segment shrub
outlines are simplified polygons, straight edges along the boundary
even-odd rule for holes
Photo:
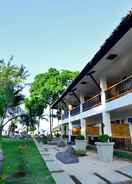
[[[83,150],[77,149],[79,150],[75,150],[74,153],[76,156],[86,156],[86,152],[87,151]]]
[[[125,159],[132,160],[132,153],[130,152],[119,150],[114,150],[114,156],[115,156],[119,158]]]
[[[99,142],[105,142],[105,143],[109,141],[109,136],[106,134],[102,134],[104,135],[100,135],[98,138]]]
[[[42,141],[44,143],[42,144],[47,144],[48,142],[48,141],[47,137],[44,137]]]
[[[81,135],[76,136],[76,139],[79,140],[84,140],[86,138],[84,136],[80,134]]]
[[[57,134],[56,132],[55,137],[59,138],[61,136],[58,132]]]

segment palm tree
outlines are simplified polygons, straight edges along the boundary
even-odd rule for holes
[[[11,62],[13,58],[12,56],[7,63],[7,65],[2,59],[0,62],[0,102],[1,100],[0,107],[0,136],[2,135],[2,131],[4,126],[9,122],[18,116],[21,115],[17,113],[18,108],[24,100],[24,97],[21,92],[22,92],[23,88],[23,83],[25,80],[28,74],[24,66],[23,65],[19,67],[15,65],[12,65]],[[5,123],[5,119],[9,119],[6,121]]]

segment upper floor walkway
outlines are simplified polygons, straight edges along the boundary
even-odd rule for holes
[[[80,117],[83,118],[85,118],[102,113],[104,111],[109,112],[113,110],[127,106],[132,105],[132,75],[129,76],[115,84],[107,88],[107,90],[105,90],[105,104],[102,104],[101,101],[101,93],[100,93],[95,96],[94,96],[83,103],[82,103],[74,108],[70,111],[70,115],[71,121],[75,121],[80,119]],[[68,122],[68,118],[69,114],[68,111],[65,111],[64,115],[63,113],[63,122],[66,123]]]

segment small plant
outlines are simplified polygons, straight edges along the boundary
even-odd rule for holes
[[[45,137],[44,136],[42,140],[43,144],[47,144],[48,142],[48,140],[46,136]]]
[[[99,142],[103,142],[107,143],[108,142],[110,137],[106,134],[102,134],[104,135],[100,135],[98,138]]]
[[[58,133],[56,133],[55,136],[57,138],[59,138],[61,135]]]
[[[84,140],[86,138],[84,136],[80,134],[81,135],[76,136],[76,139],[79,140]]]
[[[74,153],[76,156],[86,156],[86,152],[87,151],[83,150],[77,149],[79,150],[75,150]]]

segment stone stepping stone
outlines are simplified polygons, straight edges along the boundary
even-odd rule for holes
[[[53,156],[49,155],[44,156],[46,155],[41,155],[42,157],[45,161],[48,160],[54,160]]]
[[[132,165],[129,165],[129,166],[121,168],[122,169],[117,170],[117,172],[122,173],[127,176],[132,178]]]
[[[75,184],[75,182],[73,182],[73,180],[64,172],[60,172],[62,173],[52,173],[52,177],[53,176],[56,183],[59,184]]]
[[[50,172],[58,172],[63,170],[59,167],[58,163],[54,162],[56,161],[52,162],[47,162],[45,161],[48,168]]]
[[[81,184],[79,183],[84,184],[107,184],[105,181],[96,176],[91,173],[91,174],[86,175],[88,176],[84,175],[86,176],[80,175],[74,175],[77,179],[78,180],[80,181],[77,183],[77,180],[75,184],[78,183],[76,184]],[[75,180],[74,181],[75,183]]]
[[[73,147],[69,146],[66,151],[56,153],[56,157],[57,159],[65,164],[69,164],[78,163],[79,161],[78,157],[74,154],[74,150]]]
[[[103,180],[107,183],[112,184],[119,184],[124,182],[125,183],[132,181],[130,180],[131,179],[127,177],[116,172],[112,172],[108,174],[103,175],[105,174],[99,173],[95,173],[96,176]]]

